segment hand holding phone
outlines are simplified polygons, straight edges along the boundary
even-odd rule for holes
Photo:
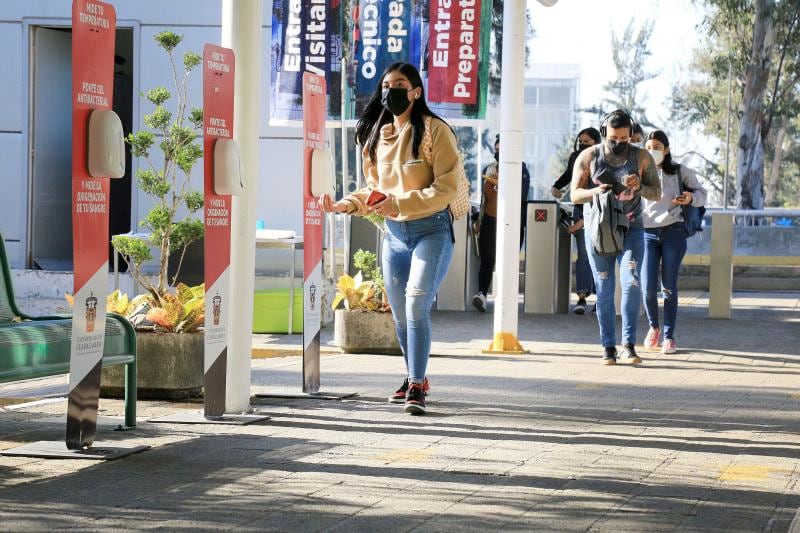
[[[687,205],[691,203],[692,199],[690,192],[689,195],[685,192],[675,196],[673,202],[676,204],[683,205]]]
[[[634,190],[639,190],[641,183],[641,181],[638,175],[632,174],[624,177],[624,182],[625,186]]]
[[[378,190],[372,190],[366,202],[367,205],[371,207],[381,202],[386,199],[386,195]]]
[[[620,194],[626,190],[625,185],[618,181],[612,172],[608,169],[604,169],[604,171],[592,177],[593,181],[599,185],[601,184],[610,185],[612,190],[614,194]]]

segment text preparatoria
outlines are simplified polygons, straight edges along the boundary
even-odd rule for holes
[[[430,19],[431,27],[429,45],[431,52],[431,61],[429,69],[430,89],[430,98],[435,101],[469,104],[475,103],[477,98],[478,76],[479,72],[478,57],[480,48],[481,0],[438,0],[430,4]]]

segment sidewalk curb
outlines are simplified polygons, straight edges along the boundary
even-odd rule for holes
[[[253,347],[251,351],[251,359],[261,359],[285,357],[302,356],[303,352],[302,347],[295,345],[276,345],[268,347]],[[335,348],[320,347],[320,355],[341,355],[343,352]]]

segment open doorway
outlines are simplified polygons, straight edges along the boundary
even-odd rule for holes
[[[35,26],[31,30],[30,136],[29,187],[29,231],[28,268],[62,271],[73,271],[71,205],[72,111],[71,90],[72,28]],[[116,39],[113,109],[120,117],[126,135],[132,131],[133,115],[133,28],[117,28]],[[111,189],[109,227],[110,235],[128,232],[131,226],[131,158],[129,148],[126,144],[126,173],[123,178],[112,180]],[[111,259],[111,248],[109,243],[109,258]]]

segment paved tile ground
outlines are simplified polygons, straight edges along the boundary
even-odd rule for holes
[[[273,418],[261,424],[241,427],[163,425],[145,422],[149,417],[202,407],[199,403],[139,402],[140,424],[134,431],[113,432],[122,415],[122,402],[102,399],[99,441],[151,445],[150,451],[109,463],[0,457],[0,531],[147,529],[273,531],[787,531],[800,505],[800,294],[738,294],[732,322],[705,319],[706,294],[685,298],[678,329],[679,354],[646,354],[642,367],[600,365],[594,316],[522,316],[519,336],[531,353],[520,356],[481,354],[493,332],[491,314],[435,313],[429,416],[412,418],[384,399],[402,380],[403,360],[395,356],[332,354],[322,356],[322,389],[360,394],[346,401],[266,399],[253,406]],[[63,436],[65,400],[56,398],[43,403],[0,406],[0,450],[38,440],[57,440]],[[253,359],[253,392],[299,392],[301,359],[290,355]],[[64,378],[1,387],[0,397],[63,395]],[[294,354],[300,336],[257,336],[253,346]]]

